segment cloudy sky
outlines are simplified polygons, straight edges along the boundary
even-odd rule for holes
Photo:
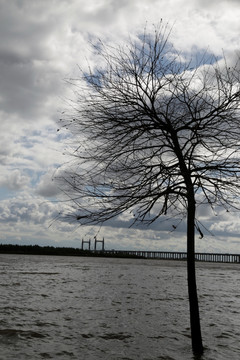
[[[92,227],[81,228],[77,225],[54,220],[64,205],[59,200],[58,189],[51,180],[55,170],[65,162],[64,150],[68,135],[63,131],[59,131],[57,122],[68,98],[73,96],[65,80],[78,74],[78,65],[86,64],[86,59],[95,63],[88,40],[96,36],[105,41],[112,41],[117,44],[130,34],[139,32],[147,24],[157,23],[161,19],[174,25],[171,39],[176,47],[183,51],[200,51],[208,48],[217,56],[221,56],[223,50],[230,55],[239,49],[240,27],[240,0],[47,0],[0,0],[0,200],[0,243],[31,244],[80,247],[82,236],[86,239],[93,237],[98,232],[98,238],[105,237],[107,249],[186,250],[186,244],[184,230],[181,226],[174,233],[164,222],[147,229],[129,229],[123,217],[100,229]],[[202,209],[202,221],[215,236],[208,234],[202,239],[197,239],[197,250],[240,253],[240,226],[239,215],[219,210],[216,215],[207,209]]]

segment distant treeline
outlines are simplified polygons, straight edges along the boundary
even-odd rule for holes
[[[112,254],[107,252],[97,251],[83,250],[79,248],[63,247],[44,246],[34,245],[22,245],[4,244],[0,244],[0,254],[18,254],[41,255],[48,255],[71,256],[88,256],[109,257],[138,258],[139,256],[120,253]]]
[[[83,250],[79,248],[63,247],[46,246],[32,245],[20,245],[4,244],[0,244],[0,253],[16,254],[49,255],[54,255],[75,256],[89,256],[91,252],[87,250]]]

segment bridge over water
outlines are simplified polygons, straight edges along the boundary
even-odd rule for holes
[[[94,254],[95,253],[106,256],[127,257],[134,257],[148,259],[174,260],[187,260],[187,252],[178,252],[156,251],[149,251],[115,250],[94,250]],[[219,253],[195,253],[195,257],[196,261],[210,262],[233,263],[240,263],[240,254],[233,254],[225,253],[227,254]]]

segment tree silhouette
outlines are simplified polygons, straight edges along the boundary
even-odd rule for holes
[[[150,224],[160,217],[167,215],[174,217],[179,215],[187,220],[187,261],[191,332],[193,352],[200,354],[203,352],[195,272],[195,229],[203,236],[201,227],[196,219],[196,208],[206,203],[211,207],[218,205],[237,208],[240,182],[239,141],[240,128],[239,109],[239,59],[230,67],[224,57],[220,60],[201,58],[200,62],[187,61],[174,48],[169,40],[170,32],[167,27],[161,23],[151,34],[146,31],[135,40],[131,40],[124,46],[115,47],[107,46],[100,42],[94,49],[99,60],[99,66],[83,73],[77,80],[70,80],[76,85],[77,99],[61,121],[76,137],[78,144],[73,151],[73,163],[57,176],[63,190],[72,201],[72,216],[82,224],[100,224],[126,211],[131,211],[134,222],[145,222]]]

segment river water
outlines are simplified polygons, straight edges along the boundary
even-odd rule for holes
[[[0,255],[0,360],[26,360],[49,359],[66,360],[70,359],[97,360],[190,360],[194,359],[191,349],[187,288],[186,263],[179,261],[129,259],[13,255]],[[203,341],[205,350],[202,360],[240,360],[240,264],[197,263],[197,276]]]

